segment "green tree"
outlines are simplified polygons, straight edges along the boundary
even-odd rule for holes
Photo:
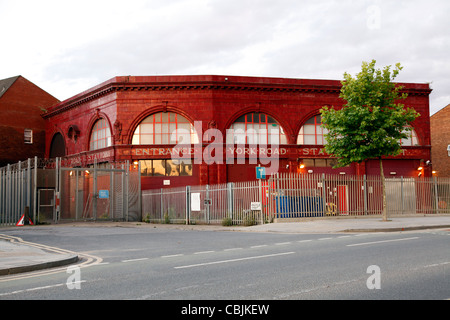
[[[360,163],[369,159],[379,159],[383,193],[383,220],[387,222],[385,180],[383,169],[382,158],[386,156],[395,156],[400,154],[401,150],[400,139],[407,139],[407,132],[411,130],[410,124],[420,115],[413,109],[404,107],[399,101],[407,97],[407,93],[400,93],[403,87],[392,82],[403,68],[398,62],[392,71],[390,66],[386,66],[382,70],[374,68],[377,61],[373,60],[369,63],[363,62],[360,72],[354,77],[345,72],[339,97],[347,102],[341,109],[322,107],[321,112],[323,126],[329,131],[326,135],[325,152],[337,158],[337,167],[345,166],[355,162]]]

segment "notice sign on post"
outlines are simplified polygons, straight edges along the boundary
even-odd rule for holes
[[[191,193],[191,211],[201,211],[200,193]]]
[[[256,167],[256,179],[264,179],[266,178],[266,174],[265,167]]]
[[[109,190],[99,190],[99,195],[97,196],[101,199],[108,199],[109,197]]]
[[[251,210],[254,211],[260,211],[262,210],[261,203],[262,202],[251,202]]]

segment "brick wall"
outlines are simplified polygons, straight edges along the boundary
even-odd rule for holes
[[[30,158],[35,156],[44,157],[45,143],[45,122],[41,115],[48,107],[59,102],[58,100],[23,77],[19,76],[11,86],[0,98],[0,110],[1,114],[0,121],[0,167]],[[28,144],[24,143],[24,129],[33,129],[33,144]]]
[[[430,119],[431,132],[432,154],[432,160],[433,170],[437,171],[437,176],[450,177],[450,157],[448,154],[447,148],[450,143],[450,104],[433,115]]]

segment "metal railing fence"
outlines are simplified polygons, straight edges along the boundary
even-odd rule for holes
[[[381,215],[383,210],[382,181],[381,176],[367,176],[331,175],[314,175],[278,174],[271,177],[272,206],[270,211],[278,218],[291,218],[337,216],[350,216]],[[435,177],[427,178],[401,178],[385,178],[386,198],[386,209],[388,214],[393,215],[418,214],[450,214],[450,178]]]
[[[381,216],[383,210],[382,183],[380,176],[318,175],[277,174],[266,180],[213,185],[193,186],[142,191],[142,216],[148,222],[179,223],[197,223],[218,224],[228,219],[234,224],[241,225],[305,218],[347,216]],[[388,215],[427,214],[450,214],[450,178],[385,178],[387,209]]]
[[[79,168],[72,168],[57,159],[41,159],[35,158],[0,168],[0,226],[14,225],[27,210],[32,221],[68,219],[118,219],[132,221],[143,219],[150,222],[195,223],[219,224],[227,220],[231,223],[242,225],[311,217],[354,216],[374,216],[381,215],[383,209],[382,192],[382,182],[380,176],[318,175],[276,174],[266,180],[152,190],[140,191],[140,168],[131,168],[130,163],[120,163],[109,167]],[[450,214],[450,178],[440,177],[422,178],[386,178],[386,195],[388,215],[422,214]],[[92,175],[83,175],[87,169],[97,172]],[[100,197],[100,193],[108,191],[108,197]]]
[[[235,224],[254,224],[261,221],[263,218],[261,211],[255,210],[251,210],[251,203],[260,202],[260,188],[257,181],[251,181],[249,182],[244,182],[210,185],[181,187],[168,189],[146,190],[142,192],[142,215],[144,220],[149,222],[180,223],[197,224],[195,223],[220,224],[227,218]]]

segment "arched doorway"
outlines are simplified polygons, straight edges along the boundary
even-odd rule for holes
[[[61,133],[56,133],[53,137],[50,148],[50,152],[49,156],[50,158],[63,157],[66,155],[66,151],[64,139]]]

